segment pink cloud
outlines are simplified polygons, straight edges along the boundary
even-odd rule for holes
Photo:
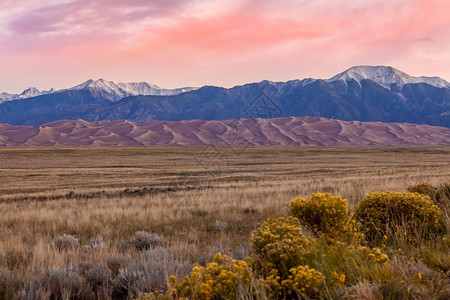
[[[87,0],[77,0],[64,3],[57,3],[40,7],[26,12],[16,19],[12,20],[9,26],[12,33],[19,34],[37,34],[51,32],[57,32],[63,35],[78,26],[86,30],[95,31],[105,31],[117,29],[123,24],[129,22],[136,22],[142,19],[153,17],[160,17],[169,14],[184,4],[190,1],[182,0],[149,1],[141,0],[99,0],[95,1]]]
[[[359,64],[390,64],[414,75],[439,75],[450,79],[450,22],[448,16],[450,2],[445,0],[392,0],[388,2],[381,0],[366,2],[358,0],[318,0],[314,1],[296,0],[231,0],[227,1],[187,0],[150,1],[144,0],[78,0],[66,2],[38,0],[31,8],[27,1],[6,1],[0,4],[2,11],[15,10],[14,14],[0,22],[8,32],[0,34],[0,67],[15,69],[1,80],[26,81],[26,69],[31,63],[36,70],[42,69],[42,81],[52,82],[70,69],[75,77],[86,78],[93,74],[120,80],[157,78],[159,84],[169,86],[210,84],[212,76],[215,84],[228,85],[267,78],[285,80],[303,76],[328,77],[345,68]],[[48,63],[60,63],[65,69],[49,68]]]

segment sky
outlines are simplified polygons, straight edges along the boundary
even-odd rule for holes
[[[218,0],[0,0],[0,92],[18,93],[31,85],[42,89],[70,87],[90,79],[104,79],[119,82],[132,82],[145,81],[166,88],[189,86],[218,85],[226,87],[264,80],[283,81],[306,78],[329,78],[355,65],[390,65],[414,76],[439,76],[450,82],[450,0]]]

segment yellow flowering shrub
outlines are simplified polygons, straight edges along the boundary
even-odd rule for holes
[[[281,285],[286,289],[286,295],[291,295],[295,294],[301,299],[306,299],[317,298],[320,294],[321,289],[324,287],[324,281],[325,277],[318,271],[314,269],[307,266],[299,266],[290,269],[291,276],[290,274],[287,279],[282,281]]]
[[[173,298],[177,299],[181,298],[196,299],[239,299],[246,295],[252,295],[254,291],[252,283],[253,275],[252,271],[246,261],[239,260],[235,260],[228,256],[219,254],[214,255],[213,261],[209,263],[204,267],[197,265],[194,266],[189,277],[185,277],[180,283],[176,283],[176,280],[173,276],[171,279],[172,289],[167,293]]]
[[[388,255],[378,248],[371,248],[373,249],[363,246],[359,246],[357,249],[358,254],[362,257],[376,263],[382,263],[389,262],[389,258]]]
[[[277,269],[271,269],[268,275],[262,280],[263,284],[261,286],[266,287],[266,295],[272,299],[290,299],[294,298],[305,299],[310,299],[319,297],[323,288],[325,287],[325,276],[320,272],[308,266],[297,266],[290,269],[288,275],[284,278],[279,274]]]
[[[387,192],[374,192],[368,195],[359,203],[355,209],[354,217],[360,224],[363,232],[369,241],[382,243],[384,236],[388,237],[393,235],[400,234],[399,229],[406,237],[407,241],[414,242],[418,235],[427,239],[432,239],[444,233],[445,231],[445,226],[440,209],[431,201],[429,197],[418,193],[385,191]]]
[[[317,235],[325,235],[329,241],[333,242],[337,240],[358,238],[358,233],[348,209],[348,204],[346,199],[343,199],[339,196],[334,196],[329,193],[319,194],[313,194],[307,200],[300,197],[296,198],[290,202],[290,210],[293,216],[299,219],[302,225],[307,226]]]
[[[254,232],[251,242],[256,255],[256,259],[262,268],[269,270],[275,268],[279,270],[283,274],[288,274],[290,269],[301,264],[302,258],[306,248],[310,244],[310,240],[303,235],[300,221],[294,217],[289,217],[285,218],[282,217],[274,219],[268,219],[258,228]]]

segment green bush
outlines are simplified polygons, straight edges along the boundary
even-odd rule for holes
[[[430,199],[429,197],[418,193],[400,192],[387,191],[385,192],[375,192],[368,195],[361,201],[355,209],[354,217],[360,224],[362,232],[365,234],[367,240],[376,244],[380,244],[385,240],[402,237],[409,243],[414,243],[421,239],[431,240],[442,235],[445,231],[445,226],[441,211]]]

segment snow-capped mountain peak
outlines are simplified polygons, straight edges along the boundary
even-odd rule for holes
[[[41,91],[38,89],[34,87],[31,87],[23,91],[20,95],[21,96],[25,98],[38,96],[39,95],[41,94]]]
[[[121,82],[117,84],[113,82],[102,79],[95,80],[91,79],[81,84],[68,89],[71,90],[88,90],[96,96],[113,101],[117,101],[126,97],[142,95],[176,95],[185,92],[197,89],[191,87],[175,89],[164,89],[152,84],[149,84],[145,82],[141,82],[125,83]]]
[[[347,82],[348,81],[354,80],[361,84],[361,80],[368,79],[390,90],[393,84],[400,88],[407,84],[424,83],[440,88],[445,88],[450,89],[450,83],[438,77],[414,77],[392,67],[388,66],[356,66],[334,76],[326,81],[331,82],[342,80]]]
[[[114,90],[118,88],[116,84],[115,83],[111,81],[107,81],[103,79],[93,80],[94,79],[90,79],[80,84],[69,89],[70,90],[74,90],[93,89],[97,89]]]
[[[29,98],[69,90],[87,90],[96,97],[106,99],[112,101],[118,101],[126,97],[133,96],[146,95],[170,96],[198,89],[193,87],[187,87],[175,89],[164,89],[152,84],[149,84],[145,82],[141,82],[125,83],[121,82],[116,84],[116,83],[101,78],[97,80],[90,79],[80,84],[70,88],[56,91],[53,88],[47,91],[41,91],[35,87],[31,87],[25,90],[20,94],[0,93],[0,103],[8,101]]]
[[[53,88],[47,91],[41,91],[38,89],[34,87],[30,87],[30,88],[24,90],[22,93],[18,94],[0,93],[0,103],[6,102],[7,101],[16,100],[34,97],[42,95],[54,93],[55,91]]]

